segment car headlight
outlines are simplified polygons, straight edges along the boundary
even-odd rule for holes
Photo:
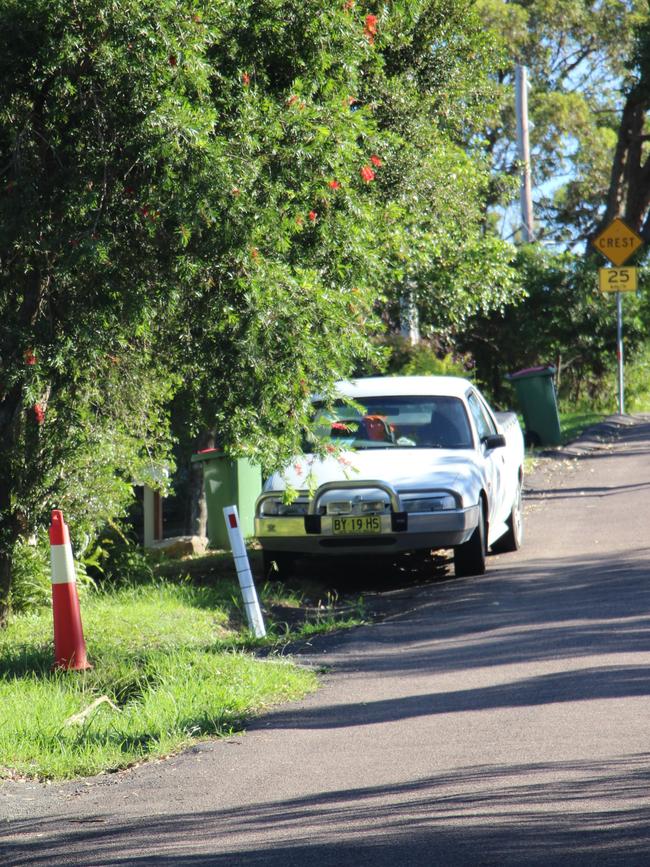
[[[438,512],[457,508],[455,498],[450,494],[435,495],[410,499],[402,498],[403,507],[406,512],[423,513]]]
[[[279,497],[277,498],[269,498],[262,501],[259,512],[260,517],[295,516],[302,516],[307,514],[308,510],[308,502],[305,500],[296,500],[291,503],[286,503]]]

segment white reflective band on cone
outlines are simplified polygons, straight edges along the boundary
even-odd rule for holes
[[[71,546],[69,543],[64,545],[51,545],[51,584],[57,584],[76,583],[75,570]]]
[[[230,542],[241,591],[244,602],[248,624],[256,637],[264,637],[266,632],[246,549],[240,527],[237,506],[223,507],[224,518]]]

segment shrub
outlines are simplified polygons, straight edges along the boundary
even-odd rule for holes
[[[42,530],[36,536],[29,539],[21,538],[15,546],[13,556],[13,579],[10,600],[11,610],[15,613],[25,613],[51,605],[51,572],[49,536],[47,530]],[[89,574],[83,560],[75,560],[75,571],[77,587],[80,596],[95,587],[95,583]]]

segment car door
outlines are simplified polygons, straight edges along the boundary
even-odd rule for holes
[[[483,461],[488,490],[488,501],[489,515],[492,522],[505,520],[505,495],[504,488],[505,456],[503,448],[490,450],[486,448],[485,439],[498,433],[496,426],[479,395],[473,389],[467,393],[467,402],[480,440],[478,448]]]

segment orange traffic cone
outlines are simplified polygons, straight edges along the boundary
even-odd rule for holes
[[[51,569],[55,660],[54,667],[75,670],[84,670],[92,667],[87,660],[81,620],[74,565],[68,529],[60,510],[53,510],[51,517],[50,537],[51,549]]]

